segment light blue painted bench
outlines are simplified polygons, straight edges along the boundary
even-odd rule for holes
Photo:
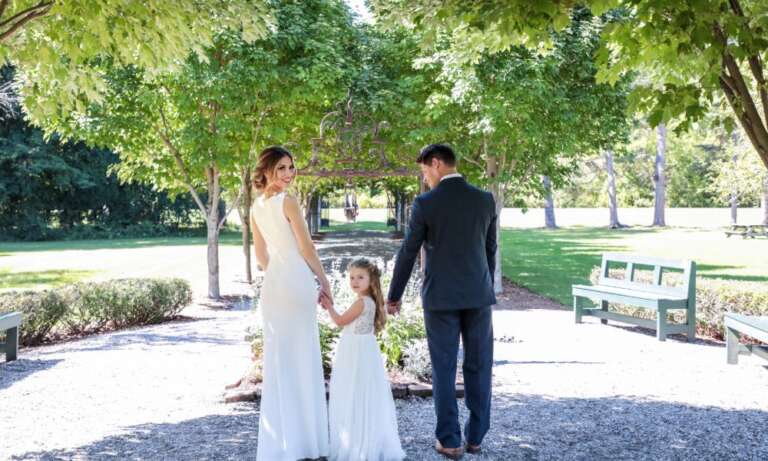
[[[744,334],[768,344],[768,316],[750,316],[732,313],[728,312],[724,316],[727,357],[727,364],[738,364],[738,354],[753,354],[768,360],[768,346],[752,345],[743,345],[739,343],[739,338],[740,334]]]
[[[22,319],[22,314],[18,312],[12,313],[0,314],[0,332],[5,331],[6,337],[5,343],[0,343],[0,347],[4,345],[5,349],[6,361],[12,361],[17,359],[19,339],[19,330]]]
[[[599,281],[597,285],[572,285],[572,291],[576,324],[581,322],[584,315],[599,317],[604,325],[609,320],[632,324],[655,330],[658,339],[663,342],[668,334],[685,333],[688,340],[695,338],[696,312],[695,294],[696,266],[695,262],[687,260],[683,261],[616,253],[607,253],[603,255]],[[616,303],[639,307],[657,311],[656,321],[608,311],[608,303]],[[681,270],[681,286],[667,286],[662,284],[664,274],[668,269]],[[668,310],[686,309],[686,324],[667,323]],[[649,284],[636,278],[636,267],[653,268],[652,279]],[[611,263],[619,263],[625,267],[625,279],[610,278]],[[598,303],[599,307],[591,308],[584,308],[583,303],[585,299]]]

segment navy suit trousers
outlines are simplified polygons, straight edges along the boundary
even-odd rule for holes
[[[464,355],[463,370],[465,389],[465,402],[470,414],[465,426],[464,434],[467,444],[480,445],[490,425],[491,388],[493,359],[492,307],[488,307],[456,310],[425,310],[424,315],[429,349],[432,363],[433,377],[433,391],[437,422],[435,436],[445,448],[456,448],[462,446],[462,438],[458,415],[455,386],[457,367],[457,359],[460,337],[463,344]]]

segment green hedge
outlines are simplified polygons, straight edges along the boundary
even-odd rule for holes
[[[101,330],[156,323],[172,317],[192,300],[192,292],[189,283],[181,279],[120,279],[111,281],[81,283],[52,290],[38,291],[10,292],[0,295],[0,313],[18,311],[24,314],[19,342],[26,346],[36,345],[58,333],[82,334]]]
[[[713,279],[697,278],[696,297],[696,313],[697,333],[723,340],[724,329],[723,320],[725,311],[748,315],[768,315],[768,287],[761,283]],[[609,304],[610,310],[635,316],[640,318],[651,319],[656,319],[656,312],[645,309],[615,304]],[[675,322],[681,323],[685,321],[685,312],[681,310],[676,310],[669,314],[669,319]],[[594,284],[598,283],[600,272],[600,266],[595,266],[590,275],[590,281]],[[669,284],[675,285],[681,282],[674,277],[680,278],[676,273],[665,274]],[[622,278],[624,273],[623,269],[611,270],[611,277]],[[637,276],[638,281],[650,283],[648,275],[641,272]]]
[[[15,312],[21,312],[23,316],[21,328],[19,334],[21,345],[33,345],[38,344],[46,338],[66,313],[67,306],[63,296],[59,291],[24,291],[22,292],[7,292],[0,295],[0,313]]]

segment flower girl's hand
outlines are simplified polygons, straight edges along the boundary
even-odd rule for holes
[[[323,292],[321,291],[319,294],[318,298],[318,302],[321,306],[323,309],[328,310],[330,304],[330,300],[327,295]]]
[[[401,301],[396,301],[390,300],[388,301],[387,302],[387,309],[389,314],[391,315],[395,315],[399,314],[400,309],[401,305]]]

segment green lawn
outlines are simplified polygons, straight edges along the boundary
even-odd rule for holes
[[[166,246],[197,245],[206,245],[206,237],[149,237],[147,238],[107,239],[91,240],[67,240],[32,242],[0,242],[0,257],[7,256],[13,253],[24,252],[78,250],[123,249]],[[241,233],[228,231],[221,234],[220,243],[224,245],[241,245]]]
[[[744,240],[740,238],[727,239],[722,231],[686,229],[675,228],[667,229],[638,228],[615,230],[603,228],[575,227],[554,230],[536,229],[502,229],[502,265],[504,275],[515,282],[549,298],[556,300],[567,306],[571,305],[571,285],[575,283],[587,283],[592,267],[600,264],[602,253],[611,251],[632,253],[678,259],[691,259],[697,262],[699,277],[760,282],[768,282],[768,239]]]
[[[330,221],[330,227],[323,228],[320,230],[324,232],[345,231],[358,231],[362,230],[387,232],[393,230],[383,222],[375,221],[359,221],[351,223],[336,221]]]
[[[73,283],[93,275],[96,271],[80,270],[57,270],[13,272],[7,269],[0,269],[0,290],[11,289],[29,289],[45,287],[54,287]]]

